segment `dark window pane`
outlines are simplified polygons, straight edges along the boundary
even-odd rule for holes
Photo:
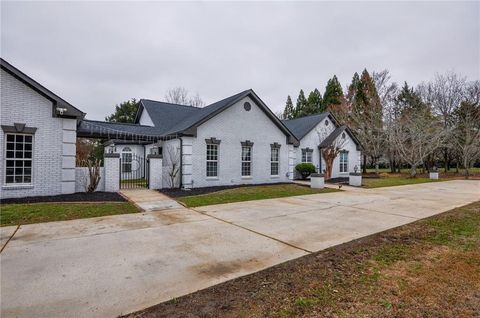
[[[24,183],[31,183],[31,176],[25,176],[24,179]]]
[[[31,143],[32,141],[32,136],[25,136],[25,142],[27,142]]]
[[[31,168],[25,168],[24,171],[24,175],[31,175]]]
[[[24,165],[24,161],[20,160],[17,160],[15,163],[15,167],[23,167]]]
[[[32,150],[32,144],[27,144],[29,143],[25,144],[25,150]]]
[[[24,161],[25,168],[26,167],[31,167],[32,163],[33,162],[26,160],[28,161]]]
[[[6,157],[9,158],[14,158],[14,151],[7,151],[6,153]]]
[[[13,167],[14,165],[14,160],[7,160],[6,162],[6,166],[9,167]]]
[[[23,152],[21,151],[16,151],[16,154],[15,155],[17,159],[19,158],[23,158]]]
[[[12,142],[14,141],[15,136],[10,134],[8,135],[7,136],[7,141]]]
[[[22,176],[15,176],[14,178],[14,182],[17,183],[22,183],[23,181],[23,180]]]
[[[12,168],[7,168],[6,171],[6,175],[13,175],[14,173],[14,169]]]
[[[13,183],[14,179],[14,177],[12,176],[6,176],[6,183]]]
[[[16,150],[23,150],[24,146],[23,143],[17,143],[16,146]]]
[[[7,143],[7,148],[5,149],[10,150],[14,150],[14,143]]]
[[[24,136],[22,135],[16,135],[16,142],[23,142],[24,140]]]
[[[23,173],[23,168],[15,168],[15,174],[18,175],[22,175]]]
[[[24,153],[25,157],[26,158],[32,158],[32,152],[26,152]]]

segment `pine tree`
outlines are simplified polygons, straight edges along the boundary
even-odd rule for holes
[[[307,105],[307,101],[305,97],[303,89],[301,89],[299,93],[299,95],[297,99],[296,107],[294,111],[294,118],[298,118],[301,117],[306,116]]]
[[[105,121],[110,122],[130,123],[134,123],[138,108],[138,103],[135,98],[131,98],[133,99],[120,103],[115,106],[115,112],[109,116],[105,117]]]
[[[283,114],[283,118],[286,119],[293,119],[294,117],[294,109],[292,101],[290,95],[288,95],[285,108]]]
[[[342,88],[335,74],[327,83],[325,91],[323,98],[323,108],[325,109],[329,107],[331,105],[340,105],[342,102],[342,98],[344,97]]]
[[[359,88],[360,82],[360,78],[357,72],[355,72],[351,83],[348,88],[347,96],[346,97],[349,103],[351,104],[355,103],[355,100],[357,92]]]
[[[309,95],[307,99],[307,107],[306,114],[309,115],[315,114],[324,111],[324,109],[322,103],[322,96],[318,89],[314,89]]]

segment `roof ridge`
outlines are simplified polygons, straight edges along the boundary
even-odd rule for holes
[[[150,127],[154,128],[155,126],[142,125],[133,123],[127,123],[115,122],[111,122],[96,120],[86,119],[84,119],[81,121],[88,122],[104,123],[108,124],[125,125],[141,127]]]
[[[186,107],[198,109],[200,109],[203,107],[198,107],[189,105],[185,105],[172,103],[161,101],[149,99],[141,98],[140,101],[148,101],[158,103],[168,104],[170,105]]]
[[[296,118],[290,119],[285,119],[282,121],[288,121],[302,119],[311,117],[316,116],[327,114],[330,114],[330,112],[326,111],[322,112],[321,112],[314,114],[309,115]]]

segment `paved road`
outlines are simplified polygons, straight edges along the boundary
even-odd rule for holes
[[[138,214],[21,226],[1,254],[1,317],[111,317],[141,309],[154,304],[289,260],[315,251],[427,217],[480,199],[480,181],[450,181],[417,185],[313,195],[212,206],[192,210],[183,208]],[[5,242],[16,227],[1,228],[1,242]]]

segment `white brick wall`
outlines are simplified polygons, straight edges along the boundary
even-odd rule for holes
[[[193,187],[199,187],[225,185],[284,182],[289,182],[287,175],[289,168],[289,150],[285,135],[250,98],[247,97],[198,127],[196,138],[191,139],[192,145],[192,175]],[[219,147],[219,155],[218,178],[206,178],[206,144],[205,140],[212,137],[221,140]],[[252,178],[241,178],[241,142],[248,140],[254,143],[252,150]],[[276,142],[281,144],[280,153],[279,177],[271,177],[270,172],[270,161],[271,149],[270,144]],[[248,100],[252,106],[251,111],[246,111],[242,105]]]
[[[120,158],[118,154],[106,154],[104,158],[104,162],[105,190],[107,192],[118,192],[120,189]]]
[[[162,161],[163,161],[161,157],[150,156],[149,159],[149,188],[152,189],[161,189],[162,187]]]
[[[9,186],[5,186],[4,148],[5,138],[4,133],[0,129],[0,151],[1,155],[0,166],[1,198],[52,195],[67,193],[75,192],[75,177],[71,172],[75,170],[75,150],[76,120],[57,118],[52,117],[52,102],[47,99],[6,72],[1,69],[1,103],[0,120],[1,124],[11,126],[15,123],[25,123],[27,127],[36,127],[37,131],[34,136],[33,167],[32,185],[22,188]]]

